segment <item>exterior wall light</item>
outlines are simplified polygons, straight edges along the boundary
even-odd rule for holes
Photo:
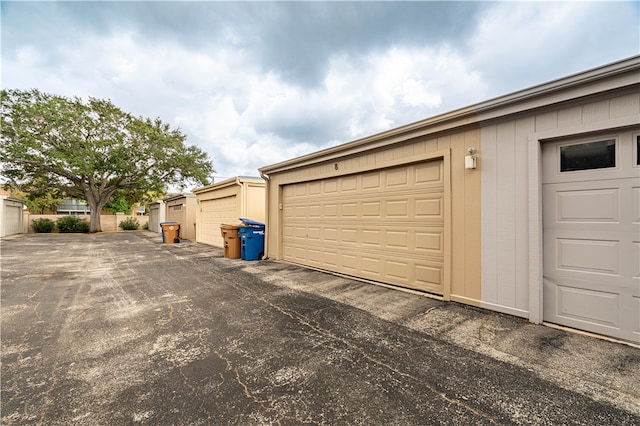
[[[465,157],[465,169],[475,169],[476,167],[476,157],[477,149],[474,147],[469,147],[467,151],[468,154]]]

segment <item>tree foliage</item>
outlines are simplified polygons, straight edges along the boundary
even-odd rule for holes
[[[110,199],[105,205],[104,209],[113,213],[121,212],[127,214],[131,214],[132,207],[135,202],[134,194],[121,190],[115,192]]]
[[[64,197],[60,194],[58,190],[54,189],[42,192],[32,191],[27,193],[16,188],[12,188],[12,195],[17,198],[24,200],[29,212],[36,214],[55,213],[58,205],[63,201]]]
[[[91,232],[100,231],[100,211],[116,192],[127,195],[152,192],[163,193],[169,185],[179,185],[187,183],[206,185],[213,169],[207,154],[197,147],[186,144],[186,137],[180,130],[174,129],[159,119],[152,120],[134,116],[121,110],[108,100],[90,98],[86,101],[34,91],[6,90],[1,91],[1,115],[0,173],[14,186],[26,192],[42,193],[54,189],[66,196],[86,200],[91,209]]]

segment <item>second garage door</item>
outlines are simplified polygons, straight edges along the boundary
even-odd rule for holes
[[[640,343],[640,154],[640,135],[627,131],[599,138],[543,144],[544,179],[543,183],[544,261],[544,320],[632,341]]]
[[[201,222],[202,230],[200,242],[220,247],[223,247],[223,240],[220,230],[221,223],[234,224],[238,223],[237,198],[235,195],[222,198],[202,201],[200,205],[201,207]]]
[[[444,286],[444,205],[444,169],[442,159],[352,175],[287,185],[282,187],[283,229],[282,242],[284,260],[376,281],[442,294]]]

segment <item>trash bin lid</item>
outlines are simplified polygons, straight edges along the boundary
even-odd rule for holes
[[[238,229],[238,226],[240,225],[225,224],[221,224],[221,229],[229,230],[233,230]]]
[[[265,224],[260,222],[249,219],[244,218],[240,218],[238,219],[244,223],[244,224],[248,225],[265,226]]]

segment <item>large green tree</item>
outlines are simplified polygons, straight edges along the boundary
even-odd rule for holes
[[[34,91],[6,90],[1,91],[1,118],[0,173],[12,185],[26,192],[40,192],[55,188],[66,196],[86,200],[91,210],[91,232],[101,232],[100,211],[116,192],[125,193],[164,192],[168,186],[188,183],[206,185],[214,168],[206,153],[197,147],[186,144],[186,137],[180,130],[174,129],[159,119],[152,120],[134,116],[121,110],[108,100],[70,98]]]

